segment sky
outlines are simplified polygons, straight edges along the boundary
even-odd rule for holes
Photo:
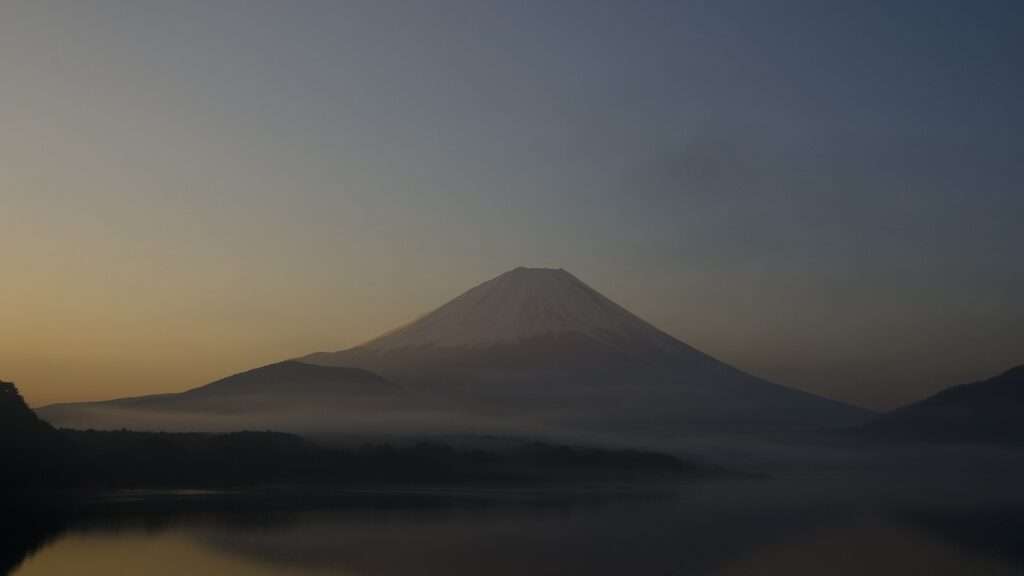
[[[519,265],[562,267],[663,330],[728,363],[776,382],[881,410],[1024,363],[1024,113],[1024,10],[1017,1],[563,2],[456,1],[216,2],[6,0],[0,8],[0,379],[15,381],[31,405],[184,390],[237,371],[307,353],[353,346],[422,314],[480,282]]]

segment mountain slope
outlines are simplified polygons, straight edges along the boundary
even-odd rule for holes
[[[70,428],[119,429],[185,431],[227,431],[247,429],[269,429],[306,432],[343,426],[346,417],[360,418],[358,411],[378,409],[391,403],[391,398],[402,392],[399,386],[365,370],[355,368],[320,366],[292,361],[284,361],[236,374],[197,388],[176,394],[162,394],[89,403],[58,404],[40,408],[39,415],[54,425]]]
[[[863,428],[866,434],[879,438],[947,442],[1024,443],[1024,364],[999,375],[982,381],[954,386],[925,399],[882,415]]]

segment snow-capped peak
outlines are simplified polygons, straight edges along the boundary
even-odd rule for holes
[[[478,347],[501,343],[516,342],[540,336],[573,333],[581,334],[603,341],[644,343],[661,347],[673,339],[603,296],[566,271],[557,269],[519,267],[474,287],[441,307],[415,321],[365,344],[365,348],[383,350],[420,347]]]

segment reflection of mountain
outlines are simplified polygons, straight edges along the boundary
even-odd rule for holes
[[[69,513],[52,506],[53,502],[41,503],[10,502],[10,494],[4,494],[0,499],[0,574],[9,574],[29,556],[55,539],[66,528],[69,517]]]
[[[419,320],[358,347],[334,353],[321,353],[243,373],[189,392],[97,403],[50,406],[40,411],[44,418],[60,426],[184,430],[274,429],[301,432],[430,432],[487,434],[534,433],[574,435],[595,434],[618,438],[671,438],[693,430],[737,431],[855,425],[865,419],[865,411],[767,382],[711,358],[641,320],[563,270],[518,268],[477,286]]]
[[[994,377],[983,381],[955,386],[923,400],[883,415],[864,428],[869,435],[888,439],[921,440],[945,442],[1024,443],[1024,366],[1020,366]]]

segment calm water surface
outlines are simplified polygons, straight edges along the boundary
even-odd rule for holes
[[[34,515],[32,531],[19,524],[0,548],[7,569],[19,576],[64,574],[317,575],[322,574],[389,575],[687,574],[880,575],[1024,574],[1024,499],[1020,495],[1022,459],[1016,453],[987,468],[973,463],[951,469],[949,454],[941,454],[933,468],[913,461],[897,474],[887,467],[868,475],[842,470],[780,475],[770,479],[739,479],[683,483],[651,490],[573,490],[415,489],[311,494],[305,491],[226,493],[125,493],[97,499],[46,519]]]
[[[517,493],[432,495],[428,493],[354,494],[308,499],[282,495],[132,494],[83,510],[44,538],[12,572],[20,576],[63,574],[348,574],[359,575],[692,574],[1024,574],[1019,539],[1004,530],[1021,528],[1017,514],[1004,507],[918,508],[913,505],[870,506],[848,498],[827,502],[764,483],[748,482],[722,486],[689,486],[667,494],[620,494],[583,497]]]

